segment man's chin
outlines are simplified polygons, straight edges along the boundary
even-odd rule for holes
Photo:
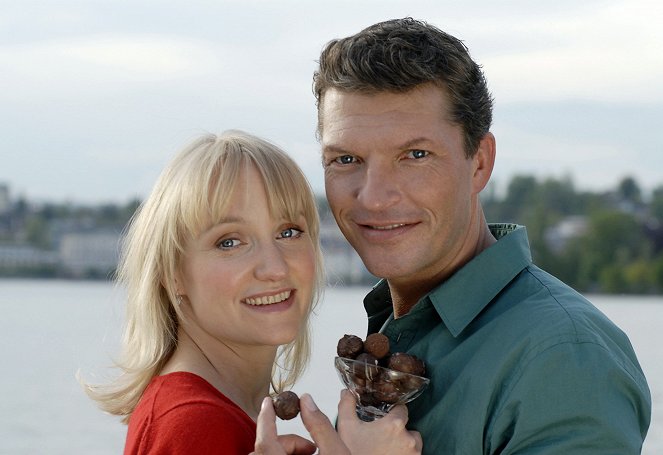
[[[392,278],[397,278],[402,276],[408,274],[401,261],[393,260],[384,260],[380,261],[364,261],[366,269],[373,275],[379,278],[388,280]]]

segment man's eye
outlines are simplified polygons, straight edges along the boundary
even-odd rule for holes
[[[224,240],[220,240],[217,244],[217,247],[221,249],[230,249],[240,244],[240,241],[236,239],[222,239]]]
[[[343,155],[338,157],[333,161],[339,164],[350,164],[356,161],[354,157],[351,155]]]
[[[295,238],[301,235],[303,232],[302,230],[294,227],[291,227],[284,230],[280,232],[279,238]]]
[[[408,152],[408,156],[409,158],[418,159],[423,158],[429,155],[430,152],[423,150],[412,150]]]

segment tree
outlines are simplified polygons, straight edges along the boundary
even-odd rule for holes
[[[536,179],[532,176],[514,176],[509,183],[506,196],[502,204],[501,215],[504,217],[504,221],[516,221],[522,218],[522,212],[528,208],[536,193],[538,185]]]
[[[663,185],[660,185],[652,190],[652,198],[650,204],[650,213],[659,223],[663,223]]]
[[[49,225],[46,219],[40,216],[33,215],[27,219],[25,228],[26,234],[26,239],[29,244],[35,247],[43,249],[50,249],[51,245],[51,239],[49,229]]]
[[[621,201],[629,202],[635,205],[639,205],[642,201],[642,197],[640,188],[635,179],[631,177],[626,177],[621,180],[618,186],[617,193]]]
[[[605,285],[606,281],[618,279],[618,277],[613,268],[623,268],[639,258],[646,258],[651,249],[648,239],[643,235],[642,229],[636,218],[632,215],[614,210],[594,213],[590,216],[588,230],[586,234],[574,242],[568,254],[575,255],[574,261],[577,265],[579,283],[584,287],[598,286]]]

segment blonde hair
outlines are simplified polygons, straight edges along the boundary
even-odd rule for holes
[[[218,136],[207,134],[194,141],[182,150],[163,171],[149,197],[134,214],[123,243],[123,252],[118,270],[118,282],[127,288],[126,324],[121,357],[117,365],[123,372],[113,383],[101,386],[86,385],[86,391],[108,413],[124,416],[125,424],[151,379],[159,373],[177,346],[178,312],[174,283],[185,240],[201,232],[209,222],[222,218],[232,190],[243,168],[248,164],[255,167],[263,179],[271,212],[295,219],[301,214],[305,217],[316,254],[316,279],[312,304],[299,335],[290,343],[279,348],[272,374],[272,388],[277,392],[291,387],[305,369],[310,355],[310,332],[308,316],[319,300],[323,287],[322,255],[319,242],[319,220],[314,197],[308,181],[296,163],[278,147],[262,139],[240,131],[228,131]]]

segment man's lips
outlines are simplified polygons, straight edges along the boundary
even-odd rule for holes
[[[396,224],[383,225],[379,225],[361,224],[362,227],[377,230],[385,230],[383,231],[391,230],[403,227],[407,225],[406,223],[394,223]]]
[[[350,221],[357,226],[363,229],[379,231],[391,231],[413,226],[414,226],[420,223],[417,221],[407,221],[385,220],[371,220],[367,219],[361,220],[357,218],[353,219],[349,218],[348,221]]]
[[[379,223],[375,224],[371,222],[366,223],[354,223],[357,228],[357,233],[369,241],[376,242],[385,242],[394,241],[404,234],[408,232],[420,223],[412,222],[407,223],[401,222]]]

